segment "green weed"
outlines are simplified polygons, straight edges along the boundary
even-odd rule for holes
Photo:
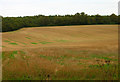
[[[5,40],[3,41],[5,42],[9,42],[11,41]]]
[[[31,44],[39,44],[37,43],[31,42]]]
[[[56,63],[62,65],[63,65],[65,64],[61,61],[57,61]]]
[[[53,42],[49,42],[43,41],[38,43],[45,44],[51,43]]]
[[[4,47],[6,46],[1,46]]]
[[[41,58],[46,58],[44,59],[52,60],[52,57],[48,56],[40,55]]]
[[[107,60],[113,60],[110,58],[98,55],[91,55],[92,58],[97,58]]]
[[[16,43],[8,43],[14,45],[19,45]]]
[[[9,58],[15,58],[15,56],[13,55],[15,55],[19,52],[17,51],[13,51],[12,54],[9,55]]]
[[[30,39],[32,38],[26,37],[24,38]]]
[[[20,51],[21,54],[27,54],[23,51]]]

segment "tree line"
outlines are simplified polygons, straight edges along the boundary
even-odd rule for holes
[[[98,15],[100,14],[94,15],[90,15],[86,14],[83,12],[81,13],[77,13],[74,15],[51,15],[47,16],[43,15],[27,16],[21,17],[2,17],[2,32],[4,32],[13,31],[21,28],[30,27],[35,27],[50,26],[58,26],[73,25],[89,25],[104,24],[118,24],[118,16],[114,14],[104,16]]]

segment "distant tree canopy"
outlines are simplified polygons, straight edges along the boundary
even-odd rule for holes
[[[15,30],[26,27],[34,27],[49,26],[57,26],[72,25],[89,25],[104,24],[118,24],[118,16],[114,14],[105,16],[102,16],[98,14],[96,15],[88,15],[83,12],[81,13],[77,13],[74,15],[63,15],[65,16],[57,15],[52,16],[50,15],[51,16],[38,15],[32,16],[16,17],[2,17],[2,32],[14,31]]]

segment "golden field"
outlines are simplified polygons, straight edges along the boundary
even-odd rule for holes
[[[117,68],[118,60],[118,26],[116,25],[82,25],[80,26],[59,26],[43,27],[39,27],[25,28],[15,31],[2,33],[2,52],[3,74],[3,79],[6,80],[101,80],[110,79],[108,80],[118,79],[117,73],[118,74]]]

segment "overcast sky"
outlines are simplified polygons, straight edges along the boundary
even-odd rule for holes
[[[5,16],[31,16],[40,14],[47,15],[54,15],[58,14],[56,15],[74,14],[78,12],[80,13],[81,12],[85,12],[86,14],[93,15],[97,14],[104,15],[109,15],[113,13],[118,14],[118,1],[120,0],[0,0],[0,15]]]

